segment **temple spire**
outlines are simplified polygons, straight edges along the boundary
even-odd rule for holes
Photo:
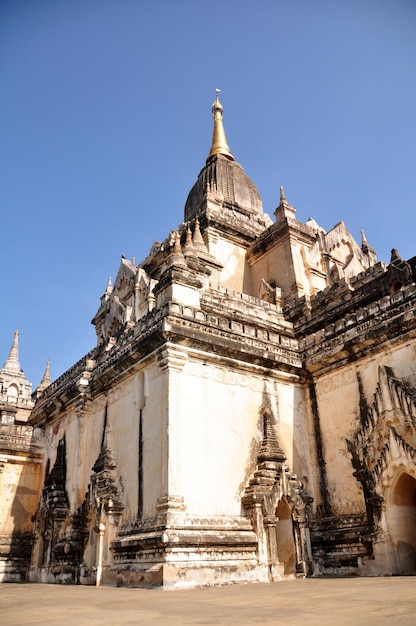
[[[44,389],[51,384],[50,367],[50,361],[48,360],[46,364],[45,370],[41,381],[40,386]]]
[[[107,286],[105,291],[105,295],[109,296],[110,295],[111,295],[113,289],[112,284],[112,280],[111,275],[108,280]]]
[[[365,233],[363,229],[361,229],[361,232],[362,246],[368,246],[368,244]]]
[[[4,365],[4,369],[10,372],[20,372],[19,353],[18,340],[19,332],[16,328],[13,341],[8,358]]]
[[[225,156],[234,162],[234,158],[228,146],[223,123],[223,108],[218,97],[219,89],[216,89],[216,99],[212,106],[212,114],[214,121],[213,135],[211,148],[207,160],[208,161],[213,155],[220,154]]]
[[[46,364],[45,370],[41,381],[35,391],[36,393],[36,397],[40,397],[45,389],[51,384],[50,367],[50,361],[48,360]]]

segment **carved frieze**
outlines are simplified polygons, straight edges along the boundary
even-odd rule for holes
[[[101,521],[104,513],[111,516],[113,523],[117,524],[120,516],[124,508],[123,493],[115,461],[112,431],[108,419],[108,405],[106,405],[105,411],[102,441],[100,452],[98,457],[92,468],[91,483],[92,505],[98,525]]]
[[[399,463],[401,459],[408,460],[416,468],[416,395],[415,390],[395,377],[392,369],[386,366],[380,365],[377,386],[371,404],[367,404],[364,398],[361,403],[360,418],[360,427],[347,443],[356,477],[362,486],[366,504],[368,518],[370,522],[379,522],[383,500],[382,477],[391,462],[395,460]],[[362,394],[362,386],[359,379]]]
[[[267,558],[270,574],[272,579],[279,563],[276,539],[276,530],[278,506],[282,499],[291,513],[295,542],[296,564],[296,572],[306,574],[310,569],[311,553],[308,538],[305,532],[308,518],[308,509],[313,500],[304,490],[302,484],[286,465],[286,456],[277,439],[274,429],[274,421],[273,414],[268,405],[270,401],[266,398],[260,411],[262,420],[263,434],[261,445],[257,457],[257,463],[256,468],[246,487],[242,497],[242,502],[252,522],[254,530],[259,539],[259,545],[263,547],[263,559]]]

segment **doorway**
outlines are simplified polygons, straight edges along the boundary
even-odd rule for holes
[[[295,544],[293,534],[293,529],[292,510],[286,498],[282,497],[279,502],[277,507],[276,514],[278,520],[276,524],[277,546],[277,553],[279,562],[284,564],[284,576],[291,575],[296,573],[296,557]]]
[[[416,481],[413,477],[406,473],[402,473],[392,488],[389,516],[389,533],[392,541],[395,558],[395,574],[416,574]]]

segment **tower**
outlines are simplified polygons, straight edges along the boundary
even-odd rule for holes
[[[1,499],[0,516],[0,581],[15,582],[26,581],[33,543],[33,529],[31,517],[36,509],[39,490],[41,486],[43,451],[42,446],[42,433],[33,429],[28,422],[34,403],[31,396],[31,385],[21,369],[19,361],[19,333],[16,329],[8,357],[0,371],[0,495]]]
[[[269,216],[264,213],[261,197],[256,186],[230,152],[226,138],[223,121],[223,108],[217,95],[212,107],[213,123],[213,135],[212,142],[205,165],[201,170],[195,183],[190,191],[185,205],[184,218],[186,222],[192,222],[197,217],[204,233],[204,240],[210,253],[221,265],[217,274],[213,275],[212,280],[230,289],[247,293],[251,293],[251,282],[245,258],[248,247],[271,222]]]
[[[16,329],[8,357],[0,371],[0,417],[1,423],[6,424],[22,423],[27,422],[30,412],[34,405],[31,396],[31,385],[21,369],[19,361],[19,331]]]

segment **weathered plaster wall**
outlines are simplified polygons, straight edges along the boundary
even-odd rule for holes
[[[124,507],[123,520],[133,520],[137,518],[138,504],[138,456],[140,411],[142,411],[143,461],[144,486],[143,497],[143,516],[148,517],[155,516],[157,499],[167,490],[166,477],[166,462],[163,458],[162,440],[167,429],[162,429],[162,415],[166,417],[167,399],[163,400],[163,376],[158,365],[152,364],[144,371],[132,375],[113,387],[107,395],[103,394],[87,402],[83,414],[77,417],[76,409],[72,407],[55,422],[46,428],[47,447],[45,461],[49,458],[49,467],[52,468],[55,462],[58,442],[65,436],[66,440],[67,477],[66,486],[71,511],[75,510],[83,502],[91,480],[92,469],[100,452],[103,435],[104,419],[107,404],[107,419],[112,435],[112,444],[116,465],[116,469],[122,487]],[[146,398],[144,394],[144,377],[146,377]]]
[[[351,456],[348,450],[346,440],[351,439],[360,426],[360,406],[372,404],[379,380],[379,365],[391,367],[396,378],[414,387],[416,383],[416,374],[415,343],[409,342],[402,345],[387,344],[379,351],[342,367],[337,367],[319,377],[316,382],[316,389],[325,468],[332,512],[337,515],[366,512],[361,486],[353,475],[354,469],[351,462]],[[360,391],[359,377],[363,383]]]
[[[266,373],[255,375],[231,362],[210,361],[206,354],[204,360],[193,357],[188,361],[178,380],[177,399],[176,424],[171,447],[176,458],[176,469],[179,493],[184,497],[189,513],[201,515],[241,515],[241,496],[254,470],[263,435],[263,424],[260,412],[261,407],[271,408],[274,418],[276,435],[287,457],[287,463],[291,469],[296,461],[295,471],[307,475],[308,458],[304,444],[306,440],[304,414],[300,389]],[[295,444],[293,438],[294,428],[301,440]]]
[[[166,440],[167,434],[166,412],[168,399],[165,390],[166,382],[159,366],[155,363],[146,369],[145,375],[148,387],[148,396],[142,413],[143,425],[143,517],[146,518],[155,516],[158,499],[167,492],[167,459],[165,455],[167,444]]]
[[[277,287],[281,288],[284,292],[289,293],[295,279],[292,268],[290,248],[285,241],[281,241],[280,244],[276,245],[255,261],[251,266],[251,270],[253,290],[258,293],[262,279],[269,283],[275,282]],[[285,268],[285,273],[278,270],[283,267]]]
[[[261,440],[261,424],[259,420],[259,410],[262,404],[263,383],[261,379],[257,379],[227,366],[194,360],[185,366],[182,381],[184,395],[181,413],[176,414],[181,421],[182,450],[187,452],[181,455],[181,472],[184,498],[189,512],[200,515],[241,515],[241,494],[255,461],[254,457]]]
[[[251,266],[251,271],[253,295],[258,293],[262,279],[269,283],[281,288],[285,296],[295,292],[297,288],[301,289],[301,295],[304,293],[309,294],[309,283],[305,274],[304,267],[300,253],[300,245],[288,235],[284,238],[280,240],[262,256],[255,261]]]
[[[122,516],[126,519],[131,519],[137,516],[138,502],[138,454],[139,432],[139,418],[140,414],[135,395],[135,381],[133,376],[112,388],[108,394],[108,422],[111,429],[116,469],[122,484],[124,511]]]
[[[224,266],[220,273],[219,282],[224,286],[229,289],[244,293],[251,293],[251,283],[249,270],[245,258],[246,248],[239,246],[228,239],[223,238],[215,238],[209,245],[209,250],[216,260]]]
[[[104,420],[104,409],[105,403],[101,397],[88,405],[88,413],[78,417],[75,407],[71,406],[67,411],[60,415],[59,419],[46,426],[45,431],[46,446],[44,463],[45,467],[49,459],[49,471],[53,468],[56,461],[58,442],[65,437],[66,443],[66,490],[69,502],[70,510],[73,511],[81,505],[88,489],[92,467],[99,454]]]
[[[38,500],[38,495],[41,484],[42,476],[42,468],[41,464],[22,460],[20,463],[17,459],[15,462],[10,462],[6,463],[0,475],[0,491],[1,495],[0,518],[0,536],[11,536],[15,533],[31,532],[32,528],[32,516],[35,512]]]
[[[355,365],[342,368],[323,376],[316,382],[316,390],[324,460],[330,498],[331,507],[334,514],[363,512],[364,508],[364,503],[361,490],[357,482],[352,476],[353,470],[345,439],[358,426],[359,396],[355,369]]]

